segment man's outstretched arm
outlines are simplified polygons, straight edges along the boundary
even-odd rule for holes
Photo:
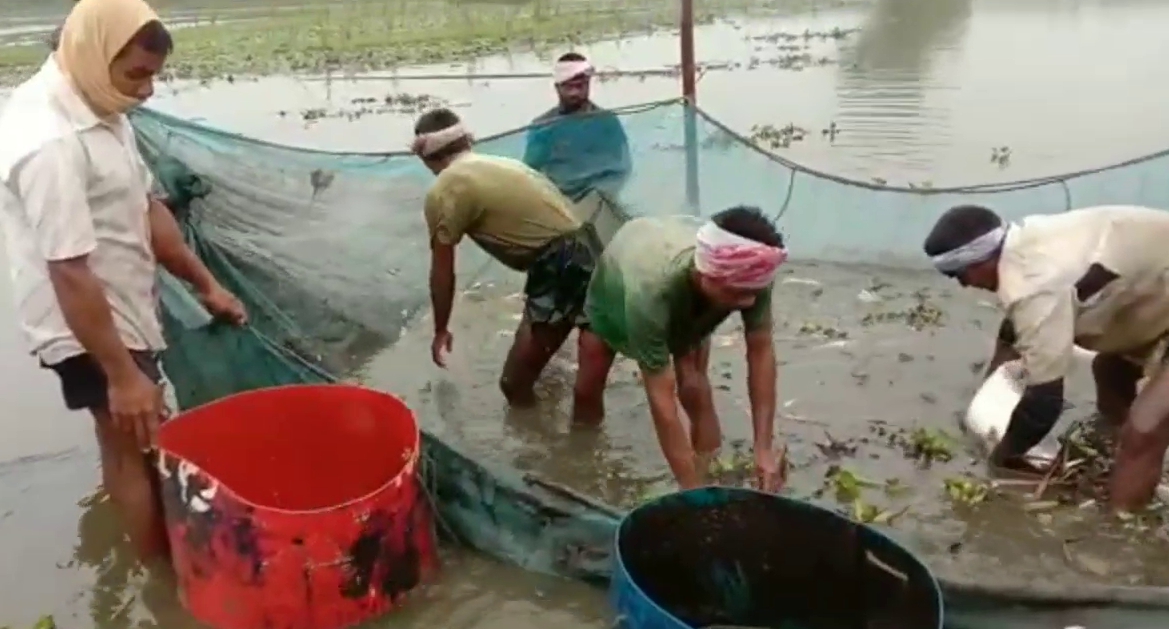
[[[769,451],[773,448],[775,415],[777,406],[777,366],[771,326],[764,326],[746,333],[746,354],[748,370],[748,396],[750,405],[754,444],[755,449]]]
[[[696,466],[696,460],[689,434],[679,416],[674,373],[672,368],[668,366],[654,371],[641,370],[656,434],[662,451],[671,470],[681,489],[691,489],[701,485],[702,477]]]
[[[178,224],[169,208],[156,198],[150,196],[148,214],[151,233],[151,245],[159,264],[175,276],[191,284],[201,294],[206,294],[218,287],[218,282],[210,271],[186,243]]]

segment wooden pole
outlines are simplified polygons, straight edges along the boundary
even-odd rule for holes
[[[693,0],[681,0],[680,35],[682,82],[682,90],[685,101],[684,130],[684,143],[686,155],[686,198],[691,211],[697,214],[701,214],[698,169],[699,171],[696,105],[696,70],[694,36]]]

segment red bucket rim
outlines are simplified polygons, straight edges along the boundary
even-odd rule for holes
[[[394,394],[358,384],[337,383],[335,384],[292,384],[267,387],[234,393],[184,410],[167,420],[166,424],[171,425],[197,410],[214,406],[241,397],[258,394],[293,389],[335,388],[358,389],[394,399],[409,411],[413,421],[414,446],[406,460],[404,466],[396,475],[369,492],[339,503],[319,508],[299,510],[260,505],[246,499],[222,483],[219,479],[185,457],[180,456],[161,446],[156,449],[158,459],[155,464],[159,475],[164,474],[164,456],[170,457],[188,465],[214,480],[213,491],[225,491],[235,500],[248,507],[268,512],[292,515],[311,515],[343,509],[368,499],[382,492],[396,483],[402,483],[407,473],[414,473],[420,458],[421,444],[421,432],[415,413],[403,400]]]

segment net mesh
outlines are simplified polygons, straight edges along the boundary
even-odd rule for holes
[[[172,348],[166,359],[184,405],[201,403],[238,389],[346,375],[366,357],[393,342],[411,316],[426,304],[428,247],[420,205],[432,176],[417,159],[406,153],[344,154],[278,146],[144,109],[132,118],[145,154],[201,255],[250,308],[257,346],[252,346],[250,334],[215,328],[195,329],[180,325],[181,313],[167,313]],[[757,204],[776,216],[796,259],[920,266],[920,241],[938,215],[954,203],[985,203],[1009,218],[1106,203],[1131,203],[1169,208],[1165,153],[1097,170],[1011,183],[936,189],[886,187],[813,172],[761,150],[705,113],[674,100],[617,110],[628,139],[634,169],[618,200],[602,202],[611,217],[711,213],[739,203]],[[459,280],[465,286],[503,271],[472,246],[459,251]],[[525,149],[525,128],[478,141],[478,151],[519,158]],[[687,203],[687,161],[697,162],[698,204]],[[560,182],[587,188],[591,174],[582,170],[576,182]],[[207,360],[210,355],[233,356],[232,360]],[[696,149],[688,156],[686,137]]]
[[[194,248],[224,285],[242,297],[253,321],[246,329],[190,323],[203,316],[181,282],[163,283],[163,315],[169,346],[163,359],[183,408],[253,388],[352,378],[366,361],[394,343],[410,320],[427,302],[428,245],[420,203],[433,176],[414,157],[403,153],[342,154],[279,146],[196,124],[144,109],[132,117],[144,154]],[[709,214],[739,203],[757,204],[776,216],[795,259],[919,266],[925,263],[918,247],[941,211],[956,203],[982,203],[1011,218],[1108,203],[1128,203],[1169,208],[1169,151],[1092,171],[1010,183],[933,190],[885,187],[814,172],[764,152],[711,117],[677,100],[617,110],[628,137],[634,172],[616,199],[594,193],[579,203],[581,213],[611,227],[627,217],[686,213]],[[426,437],[430,481],[445,522],[478,549],[532,569],[599,579],[607,577],[609,545],[617,513],[536,477],[480,462],[438,439]],[[1032,626],[1048,602],[1039,594],[979,585],[976,592],[943,581],[955,627]],[[1085,607],[1113,600],[1104,617],[1148,624],[1135,610],[1153,604],[1163,625],[1163,593],[1143,607],[1125,602],[1116,593],[1094,591],[1064,598],[1056,607]],[[460,247],[458,275],[462,286],[511,274],[473,247]],[[523,153],[527,130],[521,129],[477,142],[478,151],[519,158]],[[597,547],[596,565],[562,556],[567,539],[583,548]],[[688,203],[687,162],[697,163],[697,203]],[[533,500],[563,515],[548,521],[524,506]],[[1005,617],[1002,605],[1010,596],[1034,601],[1035,609],[1014,607]],[[507,527],[496,521],[501,505],[516,507]],[[493,504],[474,506],[490,485]],[[577,184],[587,187],[589,174],[583,171]]]

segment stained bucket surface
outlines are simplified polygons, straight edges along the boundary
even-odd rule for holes
[[[719,626],[755,627],[777,629],[941,629],[943,617],[941,593],[935,578],[915,556],[878,531],[808,503],[746,489],[710,487],[664,496],[630,511],[618,527],[610,599],[619,625],[625,629],[694,629]]]
[[[159,467],[169,539],[183,603],[195,618],[217,629],[333,629],[355,625],[389,611],[438,568],[432,511],[416,475],[421,436],[413,413],[393,395],[348,385],[300,385],[258,390],[228,397],[186,412],[165,423],[159,434]]]

